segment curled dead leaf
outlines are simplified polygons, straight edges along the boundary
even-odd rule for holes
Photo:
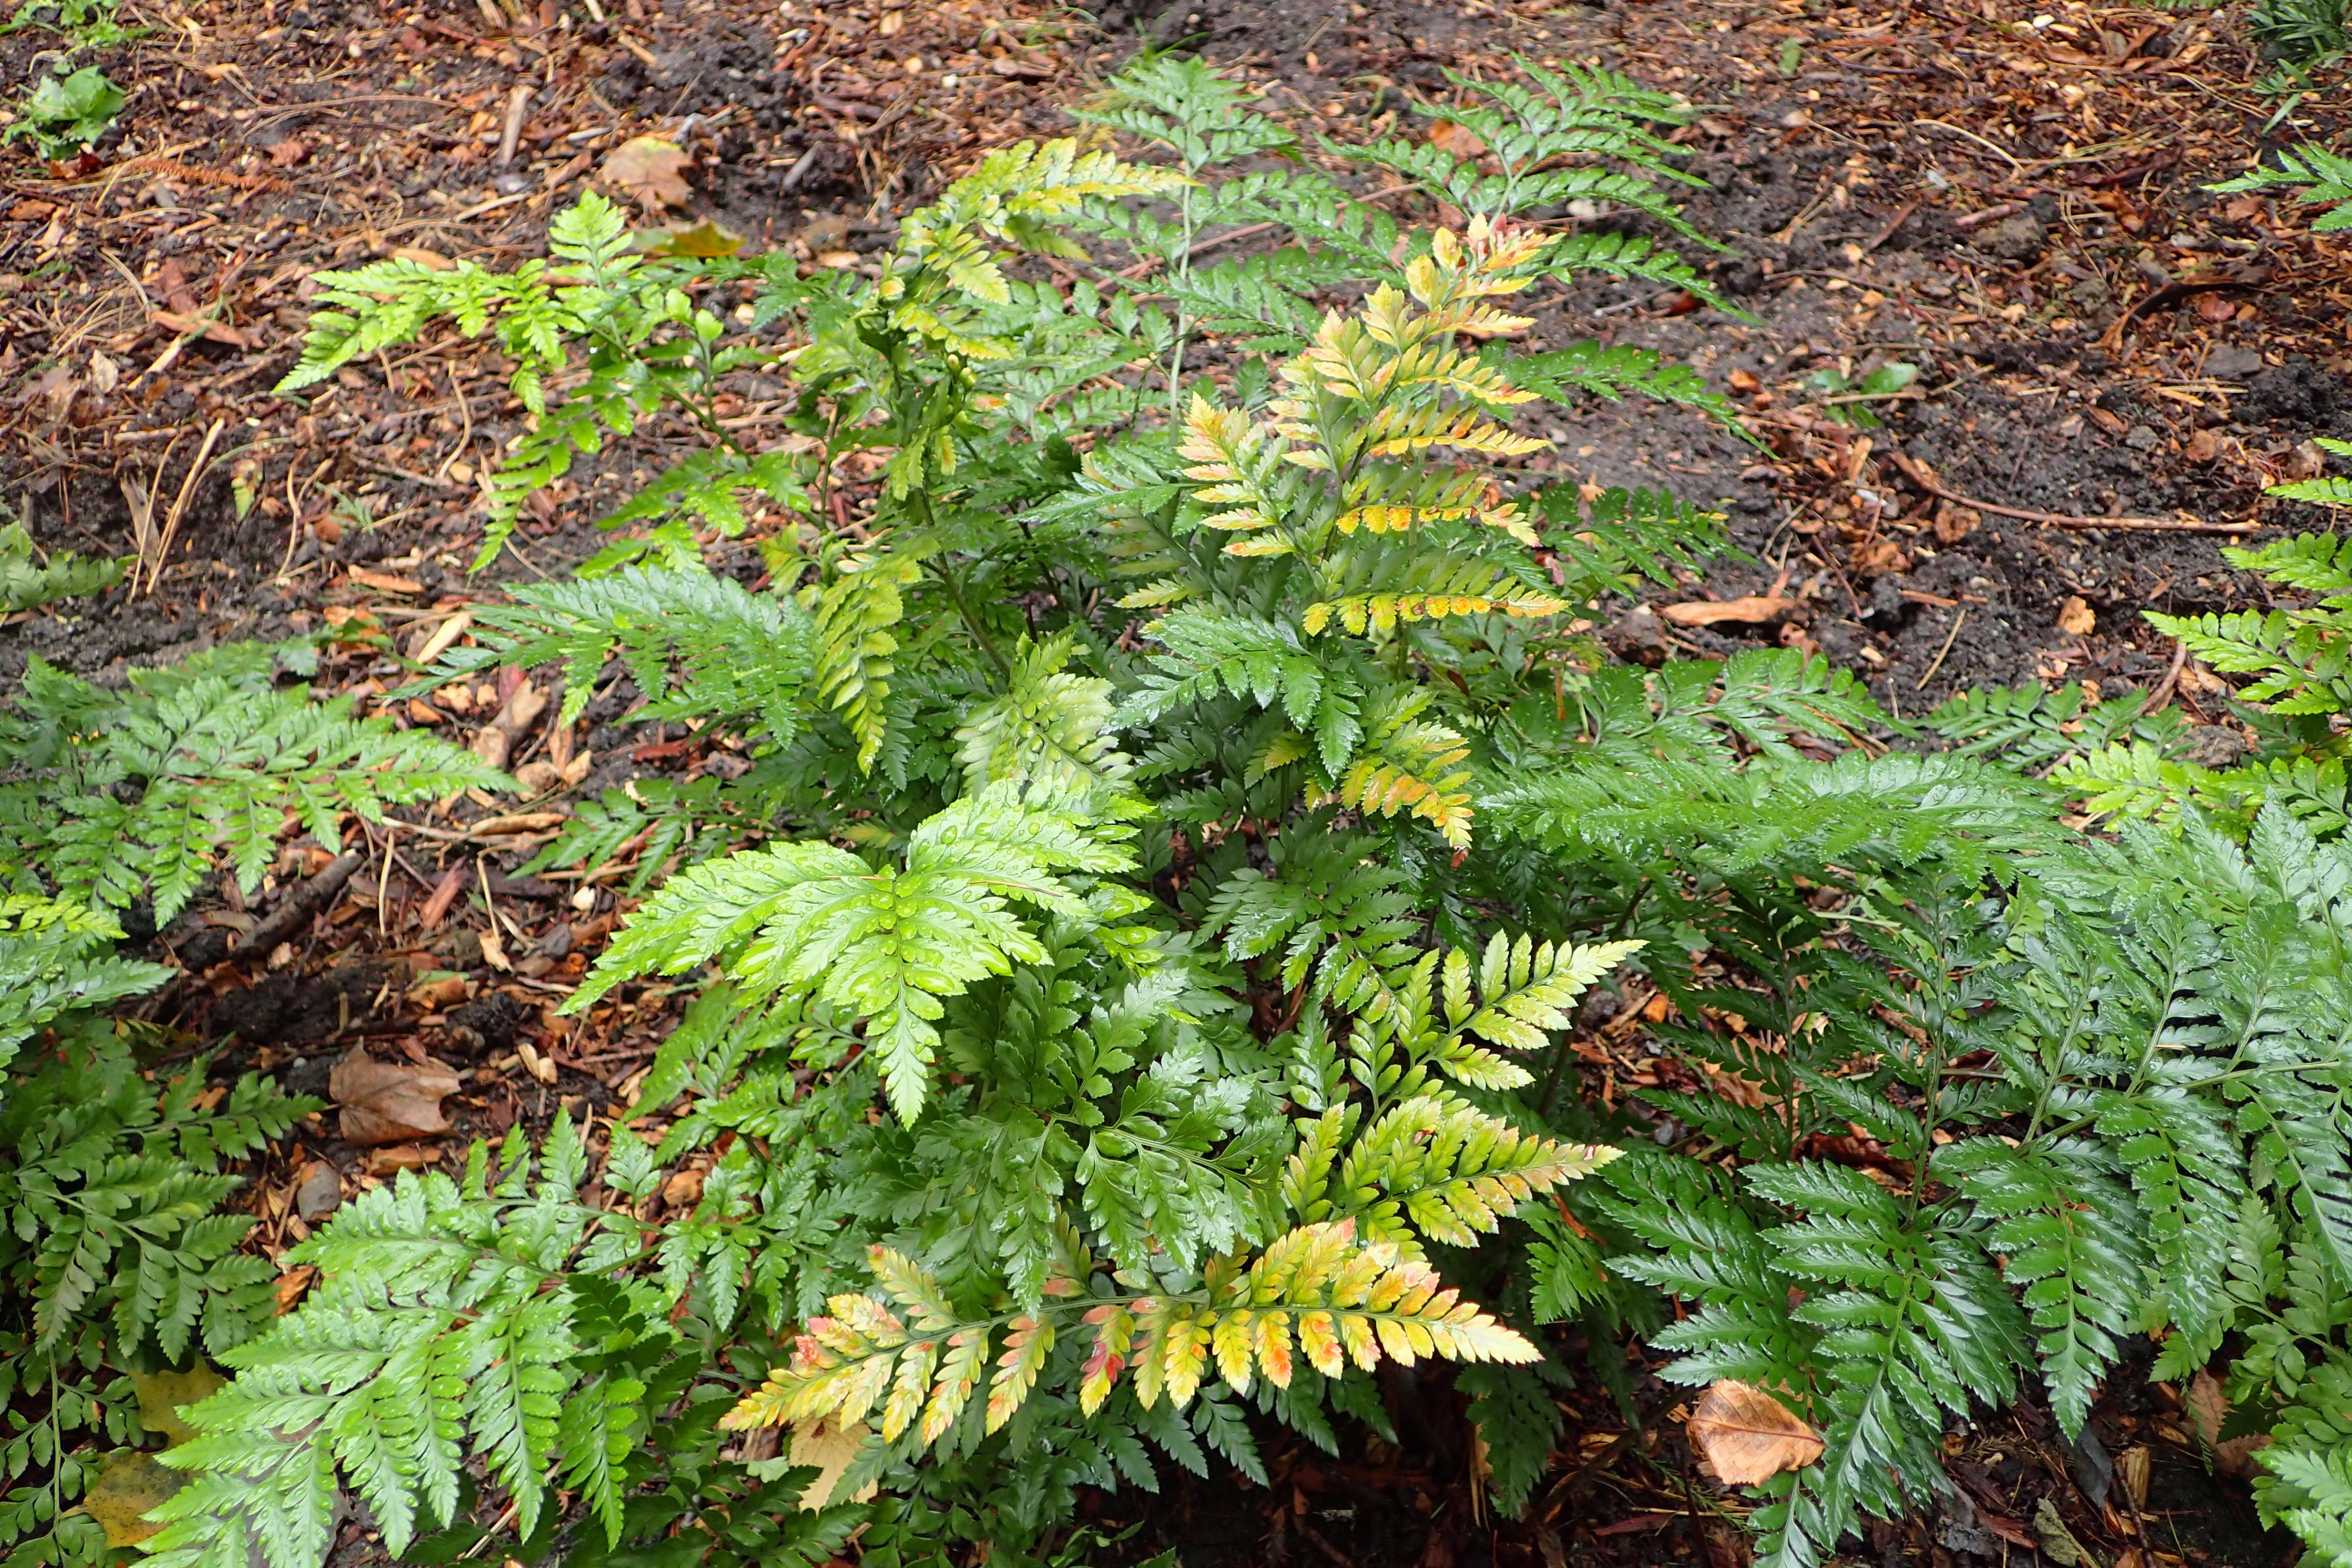
[[[2097,616],[2080,595],[2070,595],[2063,603],[2056,619],[2057,629],[2068,636],[2081,637],[2090,635],[2095,628]]]
[[[1957,544],[1972,533],[1981,523],[1981,514],[1975,509],[1939,499],[1932,525],[1933,534],[1938,542],[1947,545]]]
[[[430,1059],[422,1064],[381,1062],[355,1054],[336,1064],[330,1076],[330,1096],[341,1108],[341,1132],[346,1142],[358,1146],[385,1145],[448,1131],[449,1124],[440,1107],[443,1097],[458,1092],[461,1080],[450,1068]]]
[[[1768,1391],[1737,1380],[1720,1380],[1710,1386],[1687,1421],[1686,1433],[1693,1446],[1724,1483],[1738,1486],[1759,1485],[1778,1473],[1811,1466],[1822,1456],[1825,1442],[1814,1429]]]
[[[1728,622],[1754,624],[1768,624],[1778,620],[1797,607],[1799,601],[1777,595],[1747,596],[1720,602],[1702,601],[1680,603],[1661,607],[1656,614],[1681,626],[1705,626]]]

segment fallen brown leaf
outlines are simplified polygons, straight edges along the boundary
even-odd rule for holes
[[[142,1425],[151,1433],[164,1437],[167,1447],[174,1447],[194,1437],[197,1432],[178,1414],[182,1408],[200,1402],[225,1385],[225,1379],[201,1361],[186,1373],[169,1371],[130,1373],[130,1381],[136,1395]]]
[[[283,1315],[298,1305],[310,1286],[318,1278],[318,1269],[314,1265],[298,1265],[279,1277],[275,1285],[275,1314]]]
[[[149,1510],[173,1497],[188,1480],[184,1473],[166,1468],[152,1454],[121,1448],[106,1458],[97,1478],[83,1492],[80,1508],[100,1524],[109,1547],[125,1547],[143,1542],[165,1528],[145,1517]]]
[[[2057,629],[2069,636],[2081,637],[2090,635],[2096,627],[2096,615],[2080,595],[2071,595],[2063,601],[2056,619]]]
[[[245,333],[230,326],[198,315],[166,310],[156,310],[152,317],[158,324],[183,335],[200,336],[209,341],[243,350],[250,347],[249,340]]]
[[[1431,129],[1427,139],[1431,143],[1458,158],[1476,158],[1488,150],[1485,142],[1466,126],[1449,121],[1440,121]]]
[[[863,1447],[867,1429],[862,1421],[837,1427],[823,1421],[813,1423],[796,1423],[793,1428],[789,1462],[795,1467],[814,1467],[820,1472],[798,1500],[803,1510],[822,1509],[832,1497],[835,1486]],[[878,1483],[869,1482],[846,1501],[869,1501],[878,1491]]]
[[[607,155],[598,173],[601,181],[638,200],[649,212],[664,207],[684,207],[693,195],[685,176],[693,163],[677,143],[656,136],[635,136]]]
[[[1974,509],[1938,499],[1932,531],[1938,542],[1947,545],[1957,544],[1969,536],[1981,523],[1981,515]]]
[[[423,1169],[438,1158],[438,1147],[405,1143],[371,1150],[365,1165],[369,1174],[378,1176],[392,1174],[402,1170]]]
[[[425,593],[424,585],[413,579],[359,567],[351,567],[347,574],[351,581],[366,587],[405,595]]]
[[[471,748],[478,758],[492,768],[503,768],[513,752],[517,741],[532,727],[549,702],[547,691],[529,682],[517,686],[506,699],[499,713],[474,738]]]
[[[421,979],[407,990],[407,998],[415,1005],[430,1010],[453,1006],[466,1000],[467,983],[463,975],[452,973],[436,973]]]
[[[341,1132],[345,1141],[358,1146],[385,1145],[446,1131],[450,1128],[440,1103],[444,1097],[459,1091],[460,1080],[452,1068],[431,1059],[421,1065],[383,1063],[355,1054],[336,1064],[330,1077],[330,1096],[341,1108]]]
[[[1764,624],[1777,620],[1796,607],[1799,601],[1776,595],[1748,596],[1720,602],[1702,601],[1680,603],[1661,607],[1656,614],[1679,626],[1704,626],[1727,622]]]
[[[468,831],[477,836],[492,837],[544,830],[562,826],[568,819],[565,814],[556,811],[540,811],[508,814],[488,817],[469,825]]]
[[[1801,1468],[1818,1461],[1824,1450],[1824,1441],[1815,1430],[1768,1391],[1734,1380],[1719,1380],[1709,1387],[1685,1425],[1689,1440],[1725,1484],[1741,1486],[1757,1485],[1783,1471]]]

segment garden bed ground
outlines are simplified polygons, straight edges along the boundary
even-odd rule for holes
[[[633,134],[675,135],[695,160],[677,216],[708,216],[820,266],[861,266],[904,212],[992,144],[1067,128],[1059,108],[1143,41],[1186,42],[1248,75],[1301,127],[1342,138],[1517,53],[1611,65],[1690,97],[1691,220],[1727,246],[1708,274],[1744,320],[1650,288],[1589,289],[1546,314],[1536,331],[1554,342],[1597,333],[1686,356],[1742,405],[1744,435],[1645,407],[1595,407],[1556,431],[1561,467],[1723,505],[1746,553],[1610,629],[1635,658],[1771,642],[1818,648],[1909,713],[1969,685],[2074,677],[2210,696],[2138,615],[2241,607],[2256,590],[2218,552],[2255,528],[2303,522],[2260,501],[2263,484],[2314,469],[2313,434],[2352,434],[2343,254],[2277,203],[2203,190],[2277,142],[2334,137],[2341,122],[2306,105],[2277,127],[2231,13],[1906,0],[1838,9],[1801,0],[1426,5],[1383,0],[1114,0],[1092,21],[1028,0],[754,4],[751,0],[535,0],[517,16],[493,0],[214,0],[131,8],[151,30],[97,60],[133,95],[119,133],[80,165],[0,167],[0,489],[45,547],[145,556],[155,582],[0,626],[0,679],[37,656],[98,676],[229,639],[337,629],[321,683],[371,700],[394,683],[384,639],[412,648],[503,580],[555,574],[601,542],[592,520],[646,458],[625,447],[545,495],[497,568],[468,577],[482,479],[518,416],[490,359],[433,347],[347,369],[304,406],[269,393],[295,354],[309,274],[410,247],[508,266],[541,251],[546,220]],[[574,1031],[550,1013],[613,921],[614,894],[510,873],[568,802],[637,774],[685,776],[732,762],[683,731],[623,732],[593,708],[575,731],[525,726],[513,760],[556,764],[539,800],[473,803],[368,843],[344,896],[262,965],[224,963],[230,943],[326,858],[292,851],[255,908],[225,894],[157,940],[187,968],[161,1016],[318,1093],[341,1052],[458,1067],[457,1134],[609,1101],[650,1057],[662,1020],[612,1012]],[[1634,1370],[1632,1420],[1596,1378],[1573,1388],[1557,1470],[1524,1521],[1488,1517],[1458,1404],[1441,1380],[1391,1385],[1403,1447],[1362,1443],[1339,1462],[1276,1440],[1271,1489],[1181,1479],[1158,1501],[1101,1500],[1120,1560],[1172,1544],[1188,1565],[1744,1563],[1735,1502],[1693,1468],[1675,1418],[1680,1394]],[[1950,1437],[1952,1499],[1872,1538],[1874,1562],[2026,1564],[2064,1527],[2103,1564],[2284,1564],[2293,1551],[2257,1531],[2242,1483],[2211,1469],[2194,1409],[2119,1375],[2085,1445],[2070,1451],[2031,1407]],[[459,1144],[354,1150],[323,1122],[253,1187],[269,1246],[282,1247],[338,1193]],[[1635,1084],[1656,1071],[1634,1028],[1597,1035],[1586,1071]],[[512,687],[396,712],[464,738],[514,695]],[[14,101],[50,37],[36,27],[0,37],[0,97]],[[1832,401],[1888,363],[1919,373],[1894,400]],[[1744,619],[1683,607],[1748,598]]]

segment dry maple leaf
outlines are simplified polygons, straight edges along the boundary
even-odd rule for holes
[[[628,141],[606,156],[599,170],[599,178],[607,184],[635,198],[649,213],[666,206],[683,207],[690,201],[692,194],[685,176],[692,162],[677,144],[656,136],[638,136]]]
[[[358,1147],[389,1144],[447,1131],[449,1124],[440,1107],[442,1098],[458,1091],[461,1080],[450,1068],[431,1059],[420,1065],[383,1063],[355,1054],[336,1064],[330,1077],[330,1095],[341,1108],[341,1132],[346,1142]]]
[[[1724,1483],[1738,1486],[1759,1485],[1781,1471],[1801,1468],[1818,1461],[1825,1448],[1822,1436],[1771,1394],[1747,1383],[1721,1379],[1710,1386],[1687,1421],[1686,1431],[1692,1444]]]

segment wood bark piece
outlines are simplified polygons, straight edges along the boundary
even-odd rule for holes
[[[492,768],[503,768],[521,737],[526,734],[548,705],[548,693],[528,681],[515,689],[492,721],[476,735],[470,746],[478,759]]]
[[[363,862],[363,856],[348,852],[331,862],[281,901],[278,907],[230,951],[228,960],[235,962],[266,954],[325,908]]]

